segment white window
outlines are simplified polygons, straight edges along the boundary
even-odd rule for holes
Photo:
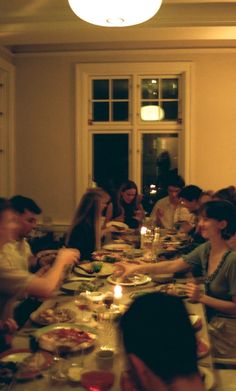
[[[187,149],[190,127],[190,63],[121,63],[117,64],[85,64],[77,66],[77,99],[76,112],[77,116],[76,137],[76,161],[77,199],[94,180],[100,185],[108,184],[117,187],[125,180],[130,179],[134,180],[142,191],[157,180],[157,158],[164,150],[169,152],[171,159],[171,168],[175,169],[187,179],[188,173]]]

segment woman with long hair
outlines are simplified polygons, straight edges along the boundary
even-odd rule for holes
[[[95,189],[89,189],[83,196],[77,208],[67,235],[65,243],[67,247],[75,248],[79,250],[81,255],[80,258],[82,260],[89,260],[93,251],[100,249],[101,245],[101,240],[104,233],[103,226],[102,211],[106,206],[110,199],[109,195],[106,192],[99,188]]]
[[[207,241],[188,254],[184,255],[180,258],[169,262],[165,261],[146,265],[130,266],[124,263],[121,267],[123,270],[123,276],[130,274],[141,272],[164,273],[173,273],[183,271],[200,271],[205,278],[205,292],[203,292],[198,284],[194,282],[187,284],[186,289],[186,293],[191,300],[205,304],[209,321],[209,329],[212,337],[213,353],[218,356],[225,357],[236,357],[236,336],[235,332],[236,326],[236,252],[229,248],[228,239],[236,233],[236,210],[233,204],[227,201],[219,200],[205,202],[200,209],[199,227],[202,235]]]
[[[106,214],[106,222],[113,220],[121,221],[127,224],[131,228],[138,228],[144,217],[145,213],[141,203],[142,197],[138,193],[138,189],[136,183],[130,180],[122,183],[120,187],[117,195],[117,199],[110,203],[108,206]]]

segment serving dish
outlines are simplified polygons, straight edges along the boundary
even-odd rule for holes
[[[31,312],[30,319],[35,323],[44,326],[61,322],[74,322],[76,319],[76,315],[75,311],[74,311],[69,308],[52,308],[42,309],[40,312],[40,306],[39,309],[38,309],[32,313]]]
[[[78,294],[86,291],[92,292],[97,290],[97,289],[103,285],[103,282],[97,280],[95,281],[91,279],[90,279],[86,281],[68,281],[62,285],[60,289],[64,292],[70,294],[74,294],[76,291]]]

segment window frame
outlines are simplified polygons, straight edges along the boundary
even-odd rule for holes
[[[179,171],[188,183],[190,176],[190,138],[192,122],[192,103],[190,91],[192,90],[192,62],[154,62],[137,63],[133,62],[125,63],[118,62],[110,63],[85,63],[76,65],[76,104],[75,113],[76,117],[75,132],[75,198],[77,203],[84,192],[91,184],[92,165],[91,146],[91,134],[95,132],[101,133],[120,132],[131,133],[129,155],[130,163],[129,167],[130,173],[130,179],[134,180],[140,189],[141,181],[141,159],[140,148],[141,132],[148,133],[178,132],[179,148]],[[105,77],[121,78],[132,77],[130,89],[138,88],[139,77],[148,78],[152,76],[164,75],[181,77],[181,101],[182,107],[181,120],[176,123],[169,121],[164,121],[140,123],[139,118],[140,114],[137,109],[140,96],[136,92],[132,97],[130,110],[131,122],[127,123],[121,122],[98,123],[94,124],[89,121],[89,81],[92,77],[107,78]]]

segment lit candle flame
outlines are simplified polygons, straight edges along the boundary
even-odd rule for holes
[[[122,286],[119,285],[115,285],[114,290],[114,298],[117,299],[121,299],[122,297]]]

